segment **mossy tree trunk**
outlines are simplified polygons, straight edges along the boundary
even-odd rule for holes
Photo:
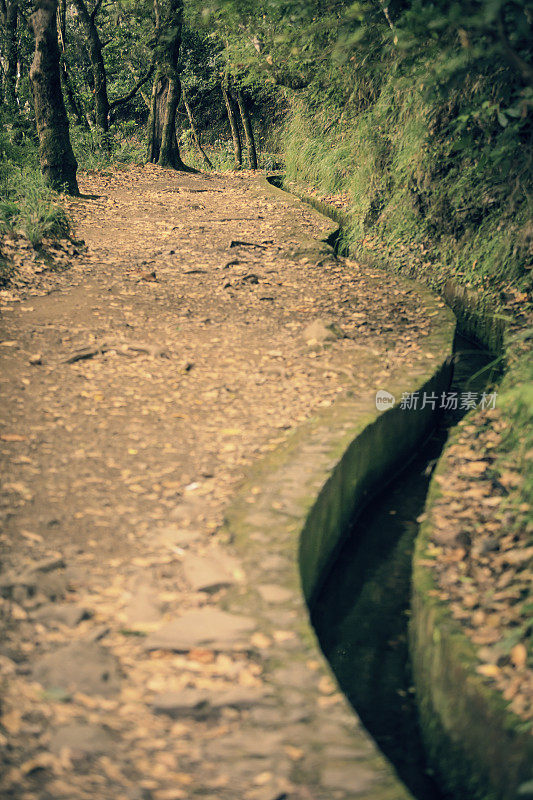
[[[16,89],[17,77],[18,50],[17,41],[18,15],[18,4],[17,0],[0,0],[0,19],[4,32],[4,62],[5,66],[4,71],[4,98],[6,105],[12,113],[18,113],[18,106]]]
[[[96,126],[107,136],[109,129],[109,102],[107,90],[107,76],[102,51],[102,45],[96,23],[96,18],[101,6],[102,0],[98,0],[90,13],[84,0],[72,0],[78,13],[80,22],[83,28],[86,38],[88,51],[94,82],[94,106]]]
[[[250,168],[254,170],[257,169],[257,158],[255,142],[252,126],[246,102],[240,89],[237,89],[236,94],[237,102],[239,109],[243,126],[247,148]]]
[[[46,182],[55,190],[65,190],[71,194],[79,194],[76,176],[77,164],[72,148],[69,135],[69,125],[61,88],[57,31],[57,0],[36,0],[30,19],[30,25],[35,37],[35,49],[30,74],[39,143],[39,150],[41,169]]]
[[[178,71],[178,63],[181,41],[183,10],[183,0],[168,0],[162,9],[157,0],[155,4],[156,20],[155,74],[151,97],[148,130],[148,162],[181,170],[187,170],[180,157],[176,133],[176,114],[181,92],[181,87]]]
[[[226,108],[232,136],[235,159],[235,168],[238,169],[242,166],[242,148],[240,134],[237,119],[234,108],[233,98],[232,98],[226,81],[221,86]]]

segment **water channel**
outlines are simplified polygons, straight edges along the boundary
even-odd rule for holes
[[[353,522],[351,532],[331,567],[311,610],[311,617],[322,648],[342,689],[363,723],[417,800],[441,800],[444,796],[434,781],[426,763],[418,728],[416,706],[410,671],[407,636],[409,612],[412,555],[418,529],[417,518],[422,514],[433,468],[443,449],[450,430],[466,412],[458,410],[454,412],[443,412],[431,437],[396,479],[387,485]],[[450,391],[480,393],[495,380],[496,372],[492,356],[458,335],[455,344],[454,375]]]

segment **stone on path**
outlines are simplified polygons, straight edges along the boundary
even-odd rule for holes
[[[43,655],[37,659],[33,671],[33,678],[47,689],[60,689],[70,692],[80,692],[90,695],[94,694],[108,696],[118,691],[120,684],[120,678],[117,660],[110,651],[95,642],[76,641]]]
[[[172,549],[176,547],[181,548],[187,548],[199,541],[202,537],[200,531],[193,529],[185,529],[177,525],[166,525],[149,536],[149,543],[157,545],[166,546]]]
[[[186,554],[182,563],[186,580],[194,591],[214,591],[219,588],[234,584],[236,580],[234,574],[237,565],[236,561],[219,550],[216,554],[197,555],[193,553]]]
[[[75,760],[90,756],[106,753],[114,741],[112,737],[102,726],[88,724],[80,722],[72,722],[61,727],[52,734],[49,744],[49,749],[53,754],[60,755],[63,748],[68,748]]]
[[[258,586],[258,590],[263,600],[268,603],[278,604],[279,603],[284,603],[294,598],[294,593],[288,589],[274,584],[263,584]]]
[[[161,620],[161,608],[159,604],[154,601],[154,596],[157,596],[157,591],[155,587],[151,585],[143,585],[134,588],[132,597],[125,607],[123,613],[123,617],[131,630],[153,630],[154,625]]]
[[[40,607],[33,615],[34,619],[45,624],[59,624],[71,627],[75,627],[83,620],[88,619],[92,616],[92,612],[84,607],[71,603],[50,603]]]
[[[344,333],[335,323],[317,319],[306,326],[303,330],[302,335],[307,344],[323,344],[328,341],[333,341],[344,337]]]
[[[215,693],[200,689],[188,689],[178,692],[167,692],[159,695],[152,701],[152,708],[157,713],[162,713],[175,718],[186,716],[193,716],[199,718],[205,718],[225,707],[240,709],[256,705],[264,698],[264,689],[252,689],[244,687],[237,687]]]
[[[170,622],[148,636],[145,641],[145,650],[151,650],[160,649],[178,652],[185,652],[197,647],[206,647],[216,650],[223,650],[237,647],[246,641],[246,637],[256,626],[256,621],[249,617],[232,614],[210,607],[189,611],[179,618]]]

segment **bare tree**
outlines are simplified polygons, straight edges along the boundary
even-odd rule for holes
[[[221,87],[226,107],[227,114],[232,136],[235,159],[235,168],[238,169],[242,166],[242,148],[240,134],[237,119],[235,112],[233,99],[230,93],[227,78],[222,83]]]
[[[202,146],[200,140],[190,105],[189,104],[185,89],[186,88],[182,87],[182,97],[188,118],[193,139],[196,147],[203,158],[208,168],[212,170],[213,165]]]
[[[254,170],[257,169],[257,158],[255,142],[253,131],[249,114],[245,99],[240,89],[236,89],[236,97],[241,117],[246,143],[250,168]]]

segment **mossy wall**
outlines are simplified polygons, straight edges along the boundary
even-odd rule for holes
[[[519,787],[533,778],[533,738],[527,726],[511,712],[500,693],[493,690],[475,669],[478,662],[475,648],[465,635],[459,623],[453,619],[446,604],[440,599],[426,550],[431,536],[431,521],[422,523],[415,551],[413,576],[412,611],[410,631],[411,656],[423,737],[429,761],[437,772],[440,783],[454,797],[472,800],[514,800],[533,796],[533,792],[518,794]],[[437,483],[433,480],[426,508],[430,508],[439,491]]]
[[[344,539],[355,516],[376,492],[382,489],[393,476],[406,465],[414,453],[431,431],[435,423],[433,410],[428,406],[424,409],[411,412],[403,410],[398,405],[374,419],[349,446],[320,494],[307,519],[301,534],[299,556],[302,587],[306,600],[310,604],[320,587],[327,568]],[[451,361],[445,361],[432,377],[418,391],[439,394],[448,388],[452,373]],[[448,330],[448,340],[444,333],[442,338],[443,354],[452,349]]]

